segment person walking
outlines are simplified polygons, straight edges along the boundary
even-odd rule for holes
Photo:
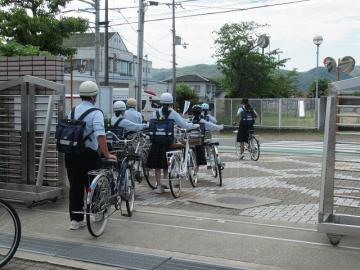
[[[143,119],[141,113],[136,110],[137,102],[137,100],[133,98],[129,98],[127,101],[126,105],[128,109],[125,112],[123,116],[124,118],[132,122],[137,124],[141,124]]]
[[[205,129],[205,130],[212,131],[219,131],[224,129],[223,125],[217,125],[210,121],[205,119],[204,115],[202,113],[202,106],[198,105],[194,105],[192,108],[192,115],[193,113],[192,123],[197,124],[203,124]],[[205,151],[205,147],[202,145],[197,145],[196,147],[195,145],[195,149],[197,164],[198,166],[203,165],[207,165],[206,155]]]
[[[240,121],[238,129],[237,138],[237,142],[241,143],[240,144],[240,159],[241,161],[244,157],[244,142],[247,142],[249,137],[249,131],[254,130],[253,126],[257,117],[257,113],[256,112],[252,107],[247,98],[243,98],[241,104],[242,104],[238,110],[237,112],[237,116]]]
[[[69,203],[70,227],[71,230],[76,230],[85,227],[83,210],[84,204],[84,190],[88,187],[89,183],[88,172],[99,168],[99,148],[104,156],[108,159],[116,160],[117,158],[109,152],[106,141],[104,122],[104,117],[102,111],[94,107],[99,90],[97,84],[91,81],[85,81],[80,85],[79,90],[81,101],[81,103],[74,108],[68,117],[70,119],[79,120],[79,119],[85,122],[84,133],[84,152],[77,154],[65,154],[65,163],[70,186],[69,197]]]
[[[132,131],[137,132],[135,131],[140,131],[146,128],[148,124],[136,123],[131,121],[125,118],[124,115],[126,111],[126,104],[122,101],[116,101],[113,105],[113,110],[115,115],[111,118],[111,127],[120,128],[124,129],[123,135],[124,134],[125,136],[126,132]]]
[[[168,166],[166,157],[166,153],[169,149],[170,145],[174,143],[167,140],[163,142],[152,142],[148,157],[147,163],[147,167],[151,169],[155,169],[155,176],[157,184],[155,191],[155,193],[159,194],[163,193],[164,189],[160,182],[161,178],[161,171],[162,169],[164,178],[167,177],[167,170]],[[171,107],[173,104],[173,96],[169,93],[163,93],[160,97],[161,108],[160,108],[154,112],[152,119],[167,121],[172,121],[183,129],[199,128],[199,125],[187,122],[173,109]],[[151,122],[150,124],[150,133],[151,131]]]
[[[207,121],[208,121],[214,124],[217,124],[217,119],[209,113],[210,107],[208,103],[204,103],[201,105],[203,118]]]

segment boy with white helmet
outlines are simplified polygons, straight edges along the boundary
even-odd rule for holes
[[[123,116],[125,120],[126,119],[129,120],[134,123],[141,124],[142,122],[142,117],[141,113],[136,110],[137,103],[136,99],[132,98],[129,98],[127,101],[126,105],[128,109],[125,112]]]
[[[217,122],[216,118],[209,113],[210,107],[208,103],[204,103],[200,106],[202,107],[203,114],[202,112],[203,117],[205,120],[215,124],[217,124]]]
[[[168,166],[166,158],[166,152],[169,151],[169,144],[163,143],[162,144],[152,143],[148,157],[147,164],[148,168],[155,169],[155,176],[157,184],[157,188],[155,190],[156,194],[161,194],[163,192],[163,188],[160,182],[161,176],[161,170],[163,170],[164,179],[167,174],[167,168]],[[163,93],[160,97],[160,104],[163,106],[154,112],[153,119],[164,120],[166,119],[174,121],[179,127],[187,129],[196,128],[200,125],[187,122],[174,110],[171,107],[173,103],[173,96],[169,93]]]
[[[136,123],[133,122],[125,118],[126,108],[126,104],[122,101],[116,101],[113,105],[113,110],[115,114],[111,119],[111,126],[114,127],[120,127],[125,129],[125,131],[139,131],[144,129],[148,126],[146,124]]]
[[[88,176],[88,172],[98,168],[99,158],[98,149],[100,148],[101,151],[106,158],[116,160],[116,156],[110,154],[108,149],[105,135],[104,118],[102,111],[94,107],[99,90],[97,84],[91,81],[84,81],[79,88],[79,93],[82,101],[79,105],[75,107],[69,115],[69,119],[80,120],[84,121],[86,123],[84,133],[84,142],[85,148],[83,153],[79,154],[65,154],[65,163],[70,184],[69,203],[70,221],[71,219],[70,230],[76,230],[84,226],[84,215],[78,213],[83,211],[84,197],[84,189],[89,186]]]

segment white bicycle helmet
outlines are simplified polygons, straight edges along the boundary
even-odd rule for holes
[[[122,101],[116,101],[113,105],[113,110],[114,112],[119,111],[124,111],[126,110],[126,106],[124,102]]]
[[[173,96],[169,93],[163,93],[162,95],[161,93],[160,99],[160,103],[163,104],[173,104]]]
[[[204,103],[201,105],[202,109],[203,110],[209,110],[209,104],[208,103]]]
[[[91,81],[86,81],[82,83],[81,83],[79,87],[79,95],[84,97],[88,97],[97,96],[99,92],[99,89],[96,83]]]

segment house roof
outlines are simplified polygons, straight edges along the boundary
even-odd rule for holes
[[[64,39],[63,44],[64,47],[71,48],[88,47],[92,47],[94,46],[95,38],[95,33],[76,33],[78,34],[73,34],[68,38]],[[104,33],[100,33],[100,46],[104,46]],[[115,35],[118,33],[114,32],[109,32],[108,35],[109,40]]]
[[[190,75],[185,75],[177,77],[176,78],[176,82],[182,82],[186,83],[197,82],[203,82],[214,83],[214,81],[201,75],[197,74],[188,74]],[[165,82],[171,82],[172,80],[172,78],[168,78],[170,79],[165,80]]]

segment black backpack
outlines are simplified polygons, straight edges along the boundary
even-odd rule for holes
[[[151,142],[155,144],[157,144],[170,145],[174,143],[174,120],[170,119],[168,119],[170,112],[169,112],[165,115],[165,119],[161,119],[160,116],[159,111],[156,111],[156,119],[151,119],[149,124],[150,138]]]
[[[97,110],[103,112],[97,108],[91,108],[87,110],[76,120],[74,119],[75,111],[74,107],[71,112],[70,119],[62,119],[56,127],[55,140],[56,138],[56,146],[58,151],[63,153],[70,154],[82,154],[85,150],[85,142],[87,139],[91,140],[89,137],[94,131],[91,132],[84,137],[86,122],[82,120],[90,113]]]
[[[118,137],[120,138],[118,139],[123,139],[124,137],[124,128],[119,126],[119,125],[124,118],[122,117],[120,118],[109,128],[107,130],[112,132]]]
[[[254,111],[253,110],[249,111],[244,109],[243,110],[241,113],[241,118],[240,125],[243,126],[251,126],[255,123],[256,115]]]

